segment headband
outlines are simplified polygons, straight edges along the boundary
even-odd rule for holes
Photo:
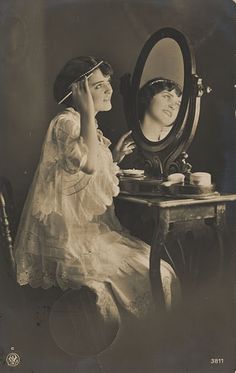
[[[88,78],[89,77],[92,75],[93,71],[97,69],[104,61],[101,61],[98,63],[93,67],[81,75],[77,78],[69,85],[68,89],[71,89],[73,84],[81,80],[86,77]],[[62,98],[58,103],[58,105],[64,102],[72,93],[72,91],[70,91],[67,95]]]

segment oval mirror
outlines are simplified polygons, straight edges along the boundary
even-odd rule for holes
[[[178,43],[171,38],[167,37],[159,41],[152,49],[145,63],[140,82],[137,106],[140,128],[145,138],[151,141],[156,142],[164,139],[170,132],[174,126],[178,113],[180,107],[184,82],[184,63],[182,53]]]
[[[195,60],[189,41],[181,32],[172,28],[164,28],[154,33],[143,46],[137,61],[132,78],[127,74],[121,78],[121,92],[123,96],[124,108],[128,126],[133,131],[132,135],[136,144],[141,157],[143,157],[144,169],[151,175],[167,175],[173,172],[182,172],[181,163],[186,164],[186,151],[192,140],[198,123],[200,104],[200,98],[203,93],[202,80],[196,75]]]

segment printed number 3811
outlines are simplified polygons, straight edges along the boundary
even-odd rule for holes
[[[224,363],[224,359],[222,358],[211,358],[210,361],[211,364],[223,364]]]

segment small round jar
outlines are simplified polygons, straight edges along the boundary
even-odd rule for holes
[[[210,186],[211,184],[211,174],[204,172],[195,172],[190,175],[190,184],[195,185],[206,186]]]

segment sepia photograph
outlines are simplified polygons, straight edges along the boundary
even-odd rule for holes
[[[1,110],[0,141],[0,373],[236,373],[236,42],[236,0],[0,0],[0,72],[1,76],[0,105]]]

